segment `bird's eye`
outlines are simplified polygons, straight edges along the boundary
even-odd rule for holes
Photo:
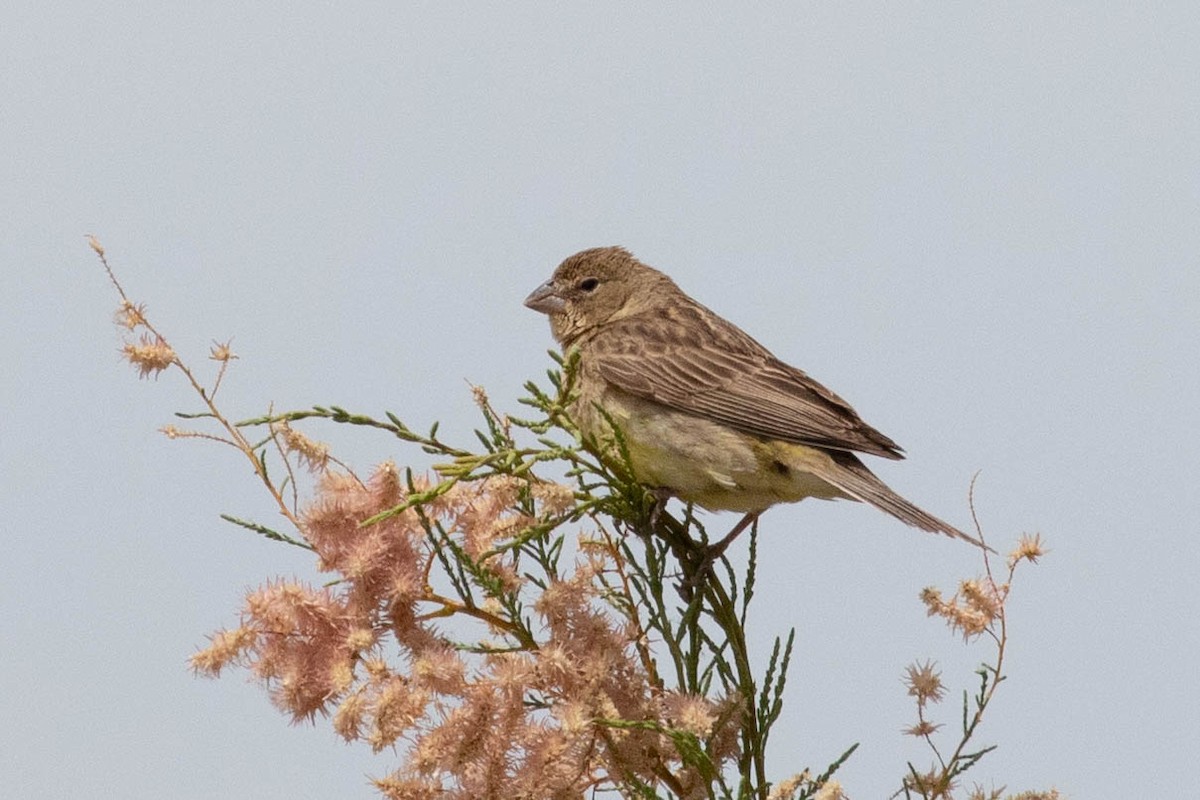
[[[578,281],[577,288],[585,292],[590,292],[596,289],[599,283],[598,279],[594,277],[589,277]]]

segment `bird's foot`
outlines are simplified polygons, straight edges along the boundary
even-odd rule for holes
[[[686,577],[681,585],[683,589],[691,590],[696,588],[713,574],[713,566],[718,559],[722,557],[729,545],[748,527],[755,522],[761,512],[752,512],[746,514],[734,527],[729,533],[716,543],[702,549],[700,558],[688,572],[692,573]]]

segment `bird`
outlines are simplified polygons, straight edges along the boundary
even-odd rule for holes
[[[524,301],[526,307],[548,315],[552,334],[564,353],[577,351],[576,397],[568,411],[586,441],[599,442],[611,457],[621,441],[634,477],[653,491],[714,511],[737,511],[745,516],[715,547],[719,553],[768,507],[810,498],[864,502],[915,528],[987,546],[901,497],[866,467],[859,454],[898,460],[905,457],[897,443],[864,421],[846,401],[799,369],[782,361],[747,333],[687,295],[669,276],[642,262],[622,246],[587,248],[565,259]]]

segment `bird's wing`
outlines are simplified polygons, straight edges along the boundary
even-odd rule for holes
[[[705,417],[750,434],[836,450],[856,451],[896,459],[903,458],[901,450],[891,439],[865,423],[845,401],[801,371],[782,362],[740,329],[700,305],[689,303],[609,322],[586,343],[586,359],[603,378],[621,390],[672,408]]]

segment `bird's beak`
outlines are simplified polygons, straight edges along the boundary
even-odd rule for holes
[[[552,281],[547,281],[532,292],[524,301],[525,306],[536,311],[550,315],[562,312],[565,308],[565,300],[557,293]]]

